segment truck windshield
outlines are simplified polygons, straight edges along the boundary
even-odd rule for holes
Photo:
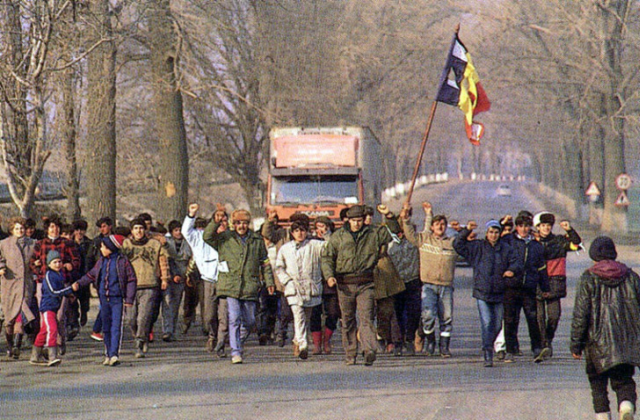
[[[271,189],[271,204],[277,205],[296,204],[312,204],[335,203],[350,204],[358,202],[358,180],[357,176],[293,176],[273,177]]]

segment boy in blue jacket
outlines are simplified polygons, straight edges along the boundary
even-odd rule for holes
[[[36,365],[58,366],[61,362],[58,356],[58,347],[57,343],[58,333],[58,323],[56,315],[61,305],[63,297],[72,294],[73,291],[71,287],[65,287],[65,275],[61,272],[63,265],[60,253],[55,250],[51,250],[47,253],[46,260],[47,268],[42,285],[42,298],[40,304],[40,317],[41,323],[40,330],[34,342],[30,363]],[[45,344],[48,348],[48,354],[49,360],[47,363],[42,354]]]
[[[91,283],[95,284],[99,294],[105,351],[104,366],[116,366],[120,364],[119,357],[122,335],[122,323],[124,308],[133,306],[137,288],[137,280],[132,266],[128,259],[120,252],[125,238],[120,235],[110,235],[102,238],[100,251],[102,256],[91,270],[78,281],[72,285],[74,292]]]

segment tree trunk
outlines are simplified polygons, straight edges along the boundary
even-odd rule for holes
[[[76,151],[76,141],[77,135],[75,117],[74,73],[74,69],[70,68],[65,71],[63,75],[62,86],[62,97],[63,102],[62,106],[63,120],[63,140],[64,148],[67,164],[67,184],[66,188],[67,206],[66,213],[68,221],[73,221],[79,219],[81,214],[79,199],[79,184]]]
[[[149,22],[151,41],[151,61],[154,93],[153,97],[155,112],[155,133],[159,142],[160,158],[158,202],[158,220],[166,222],[176,218],[182,218],[186,212],[188,193],[189,163],[183,114],[183,102],[178,83],[178,41],[170,8],[170,0],[153,0],[150,5]]]
[[[87,191],[87,198],[86,215],[91,225],[100,218],[107,216],[115,220],[116,212],[116,155],[117,151],[116,136],[116,48],[114,40],[107,40],[93,51],[88,58],[88,89],[87,112],[88,127],[86,140],[87,144],[87,154],[85,167]],[[109,12],[109,0],[101,0],[96,3],[89,3],[97,9],[93,12],[99,17],[101,24],[99,36],[105,39],[111,39],[113,35]]]

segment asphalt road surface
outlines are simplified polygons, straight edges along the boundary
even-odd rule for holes
[[[497,362],[494,368],[483,368],[482,363],[479,321],[475,301],[471,297],[471,270],[463,267],[457,271],[452,346],[453,358],[381,355],[372,367],[344,365],[339,336],[334,337],[335,354],[315,356],[303,362],[291,356],[291,347],[259,346],[253,334],[249,340],[244,365],[231,365],[229,358],[219,359],[204,350],[205,339],[196,325],[175,343],[152,342],[147,359],[133,359],[133,342],[125,340],[121,367],[102,367],[101,344],[89,339],[90,328],[86,326],[77,339],[70,343],[62,364],[56,368],[32,367],[27,362],[27,350],[20,361],[0,360],[0,419],[68,418],[73,419],[301,419],[488,419],[594,419],[583,362],[573,360],[567,347],[576,279],[590,263],[585,252],[568,257],[569,296],[563,300],[563,315],[555,342],[553,359],[538,365],[532,362],[524,318],[519,336],[524,355],[511,364]],[[496,183],[452,183],[419,189],[414,195],[416,220],[423,217],[419,202],[431,200],[437,213],[443,212],[464,222],[474,218],[482,227],[486,220],[526,208],[536,213],[546,205],[531,195],[526,185],[511,183],[511,198],[495,196]],[[637,268],[639,246],[630,245],[619,249],[620,259]],[[394,211],[401,206],[397,203],[389,203]],[[587,245],[593,238],[582,236]]]

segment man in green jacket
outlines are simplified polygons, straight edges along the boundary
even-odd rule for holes
[[[268,290],[269,294],[273,294],[275,289],[274,279],[265,244],[263,238],[250,229],[251,215],[247,210],[237,210],[232,213],[232,225],[234,229],[218,233],[218,223],[213,221],[207,226],[203,234],[204,241],[215,249],[219,255],[219,271],[217,289],[218,296],[227,298],[229,321],[229,329],[232,364],[242,363],[242,343],[240,337],[241,326],[249,330],[255,325],[255,312],[258,293],[261,286],[261,277]]]
[[[322,259],[322,271],[329,287],[337,286],[338,295],[342,316],[343,333],[342,339],[346,354],[346,365],[355,365],[358,344],[357,331],[359,330],[365,365],[370,366],[375,361],[377,344],[374,321],[375,311],[374,271],[380,256],[380,248],[393,240],[386,227],[364,226],[365,211],[363,206],[358,205],[352,207],[347,211],[348,223],[331,235],[323,252]],[[356,312],[360,323],[359,329],[356,319]]]

